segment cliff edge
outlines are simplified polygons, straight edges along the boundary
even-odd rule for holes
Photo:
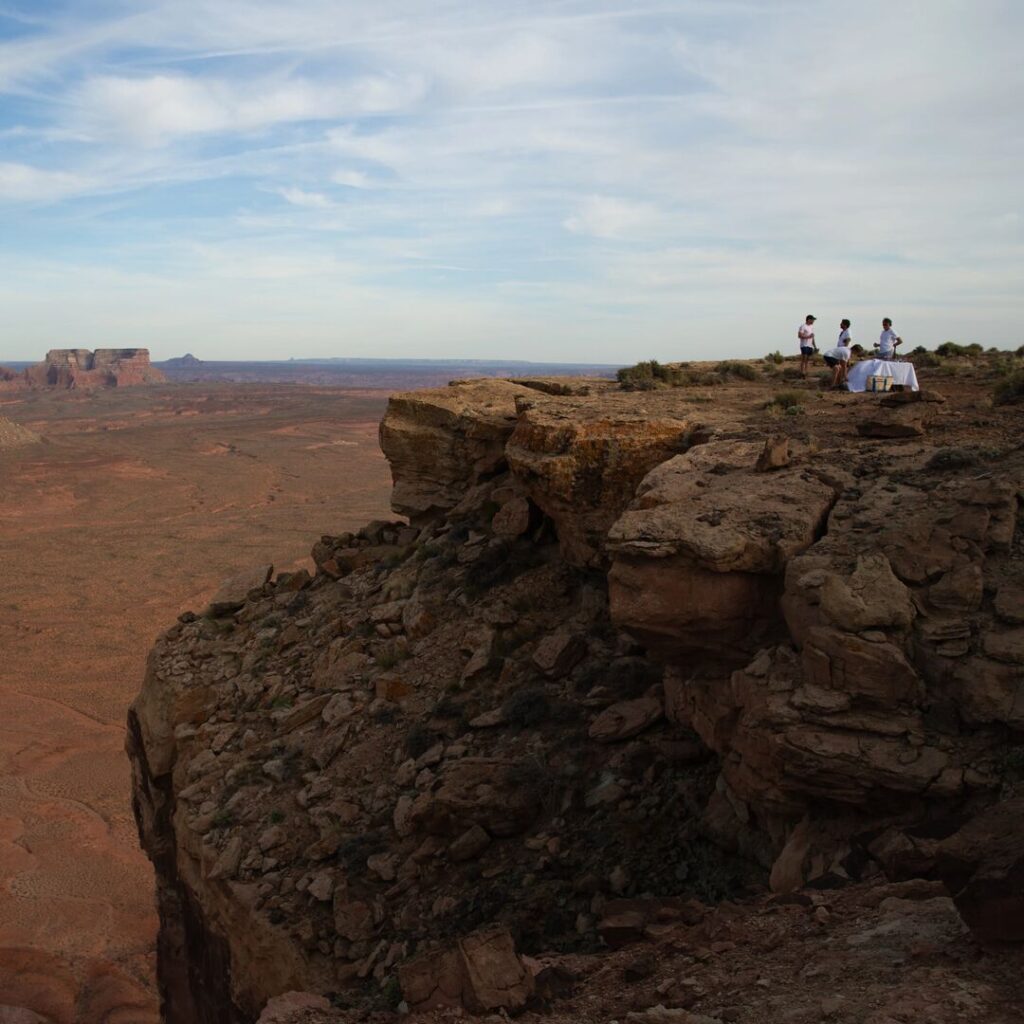
[[[272,998],[264,1020],[360,1019],[389,1012],[542,1013],[555,1020],[760,1021],[787,1008],[787,1020],[903,1021],[901,1004],[941,1022],[968,997],[977,1021],[1001,1021],[1019,982],[1020,950],[992,952],[986,944],[1024,940],[1021,781],[1024,726],[1024,548],[1020,523],[1024,460],[1010,412],[988,409],[981,429],[964,430],[965,397],[903,396],[814,395],[800,415],[782,415],[763,384],[628,394],[607,383],[472,381],[392,397],[379,434],[394,477],[396,519],[316,543],[314,575],[259,566],[227,581],[202,614],[187,613],[157,641],[128,725],[141,842],[156,866],[160,915],[159,978],[168,1022],[254,1022]],[[922,428],[896,440],[864,436],[857,424],[909,417]],[[859,979],[835,1004],[829,981],[807,983],[813,964],[823,980],[842,970]]]

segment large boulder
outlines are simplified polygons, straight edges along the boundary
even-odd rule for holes
[[[455,507],[472,487],[505,467],[505,445],[516,423],[516,398],[536,393],[529,389],[501,379],[460,383],[444,388],[393,394],[380,427],[380,445],[390,464],[393,478],[392,508],[415,524],[427,521]]]
[[[1024,797],[1018,797],[995,804],[975,817],[959,830],[937,844],[936,871],[949,890],[962,917],[975,934],[988,941],[1024,942]]]
[[[637,486],[649,470],[703,438],[702,429],[695,421],[661,409],[652,413],[632,395],[604,393],[598,402],[584,398],[544,398],[536,395],[518,402],[519,420],[506,448],[510,468],[533,502],[553,519],[564,558],[579,567],[604,565],[604,540],[609,528],[633,498]]]
[[[788,560],[814,543],[836,498],[836,488],[819,474],[794,464],[767,474],[755,471],[763,444],[743,441],[713,441],[666,461],[645,476],[630,507],[612,526],[606,542],[614,560],[608,581],[613,619],[644,642],[670,656],[697,650],[726,653],[736,644],[777,623],[783,571]]]
[[[501,1010],[515,1012],[524,1009],[534,987],[533,976],[516,952],[511,933],[499,926],[493,926],[460,939],[454,948],[424,955],[401,966],[398,972],[402,995],[412,1011],[423,1011],[446,1007],[464,1008],[472,1013],[493,1013]]]

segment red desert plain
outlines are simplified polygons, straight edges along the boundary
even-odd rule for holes
[[[254,563],[273,561],[277,570],[307,565],[309,547],[322,534],[352,529],[387,512],[390,477],[375,436],[387,393],[259,383],[238,385],[210,382],[81,392],[19,391],[0,398],[0,415],[39,435],[38,443],[0,435],[0,560],[4,578],[0,615],[0,1017],[6,1007],[25,1007],[54,1022],[137,1024],[159,1020],[153,968],[156,919],[151,868],[139,849],[130,803],[129,765],[123,751],[125,713],[140,684],[148,649],[156,635],[186,609],[200,610],[223,578]]]

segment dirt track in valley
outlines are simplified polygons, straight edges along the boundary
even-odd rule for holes
[[[155,635],[185,609],[199,609],[223,577],[252,563],[272,560],[278,570],[306,563],[310,545],[321,533],[338,532],[388,514],[389,474],[375,437],[386,393],[341,391],[292,385],[232,385],[211,383],[77,393],[16,392],[0,396],[0,413],[44,436],[44,443],[0,451],[0,708],[0,1005],[27,1007],[59,1024],[106,1022],[139,1024],[157,1021],[152,952],[156,928],[151,871],[138,846],[130,805],[129,767],[122,750],[125,712],[140,683],[147,651]]]

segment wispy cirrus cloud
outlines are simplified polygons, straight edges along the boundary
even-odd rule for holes
[[[123,311],[125,276],[144,292],[160,342],[173,350],[214,318],[220,355],[259,345],[262,356],[306,338],[304,352],[337,354],[338,339],[396,353],[485,354],[511,339],[526,354],[609,360],[635,357],[638,336],[658,358],[701,356],[709,343],[746,355],[779,345],[749,325],[752,314],[786,336],[806,305],[867,319],[879,305],[898,316],[906,337],[1016,343],[1024,249],[1020,218],[1024,157],[1016,98],[1024,87],[1015,41],[1024,25],[1024,10],[1010,0],[912,0],[896,5],[880,0],[677,0],[673,3],[584,0],[545,2],[363,0],[110,0],[101,6],[9,0],[0,13],[0,197],[5,223],[0,260],[19,340],[24,356],[73,330],[104,332]],[[245,314],[249,281],[260,281],[260,328]],[[68,301],[46,301],[57,279]]]

